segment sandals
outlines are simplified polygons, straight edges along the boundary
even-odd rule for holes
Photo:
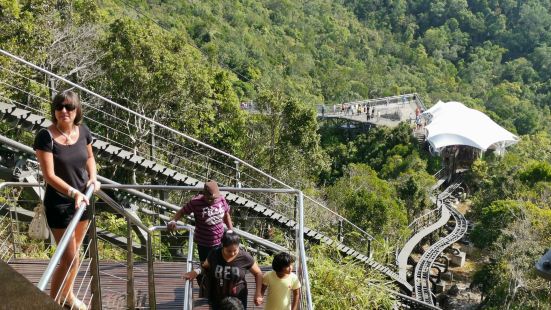
[[[75,310],[88,310],[86,304],[77,298],[74,298],[71,302],[67,300],[63,305],[64,308]]]

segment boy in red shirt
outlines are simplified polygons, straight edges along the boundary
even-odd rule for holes
[[[201,262],[205,261],[210,251],[220,246],[222,236],[224,232],[224,222],[229,230],[233,229],[230,213],[230,208],[227,202],[220,192],[217,183],[211,180],[205,183],[203,193],[194,197],[174,215],[173,220],[166,225],[169,230],[174,230],[177,221],[184,215],[194,214],[195,224],[195,229],[194,240],[197,244],[199,256]]]

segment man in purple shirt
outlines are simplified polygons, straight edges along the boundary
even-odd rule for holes
[[[203,193],[194,197],[174,215],[173,219],[167,225],[168,230],[173,230],[176,226],[176,222],[184,215],[194,214],[195,222],[195,230],[194,239],[198,247],[199,257],[201,262],[205,261],[211,250],[219,247],[221,243],[221,239],[224,232],[224,222],[229,230],[233,229],[232,221],[229,213],[230,208],[227,202],[220,192],[217,183],[211,180],[205,183]]]

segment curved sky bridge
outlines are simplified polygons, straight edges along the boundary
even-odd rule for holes
[[[408,94],[357,101],[348,102],[339,104],[320,105],[316,106],[318,118],[325,119],[334,119],[346,121],[354,123],[367,123],[376,126],[396,127],[400,122],[414,122],[416,115],[416,109],[424,110],[424,106],[417,93]]]
[[[379,98],[362,100],[336,104],[324,104],[316,105],[316,110],[318,118],[323,119],[332,119],[345,121],[355,123],[369,124],[379,126],[396,127],[401,121],[414,122],[416,115],[416,109],[425,110],[425,107],[418,94],[412,93],[402,95],[383,97]],[[257,108],[254,102],[243,102],[240,108],[251,113],[261,113]],[[369,107],[369,118],[367,111]]]

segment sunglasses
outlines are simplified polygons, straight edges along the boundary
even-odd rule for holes
[[[55,106],[55,110],[57,111],[61,111],[65,108],[68,112],[75,110],[76,108],[77,107],[73,104],[59,104]]]

